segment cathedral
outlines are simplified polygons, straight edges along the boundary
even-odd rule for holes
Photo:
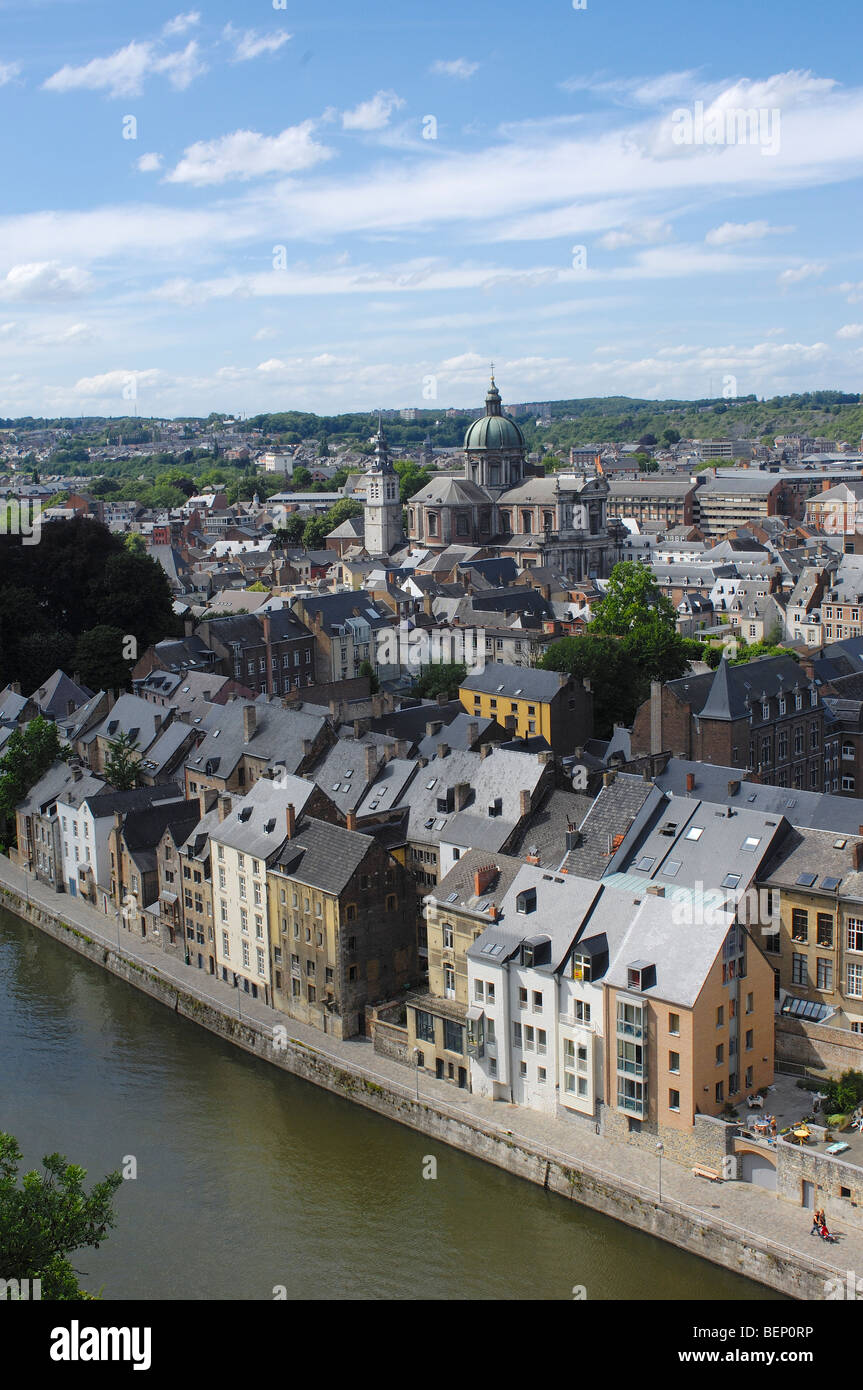
[[[442,550],[449,546],[480,547],[492,554],[513,558],[519,567],[546,566],[576,580],[607,577],[621,556],[626,532],[621,522],[607,517],[608,482],[599,476],[536,475],[526,461],[526,443],[520,427],[503,410],[493,375],[485,402],[485,414],[472,421],[464,436],[464,476],[441,476],[433,479],[408,502],[408,529],[411,548]],[[399,499],[399,481],[388,455],[382,429],[378,430],[374,462],[368,470],[364,547],[369,556],[385,557],[402,542],[402,511]]]

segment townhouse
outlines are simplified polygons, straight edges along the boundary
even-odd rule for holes
[[[257,614],[248,614],[204,620],[199,626],[198,634],[219,659],[222,672],[245,685],[257,694],[279,695],[301,690],[315,683],[315,641],[309,629],[290,608],[284,607]]]
[[[213,705],[198,726],[202,739],[186,760],[184,775],[187,795],[194,796],[206,791],[243,793],[269,770],[282,771],[292,775],[311,767],[324,750],[335,741],[335,732],[326,713],[315,714],[264,701],[231,700],[226,705]]]
[[[354,592],[305,597],[294,599],[293,609],[314,636],[316,667],[319,681],[338,681],[356,677],[363,663],[368,662],[378,680],[392,679],[399,674],[399,666],[389,655],[392,643],[382,643],[381,634],[398,623],[397,615],[386,603],[373,599],[367,590],[359,589]]]
[[[459,698],[467,712],[474,717],[495,720],[520,738],[542,737],[555,753],[568,754],[577,746],[583,746],[593,735],[593,702],[589,684],[562,673],[522,667],[496,664],[466,677],[459,689]]]
[[[174,783],[119,792],[97,779],[84,776],[78,781],[74,780],[57,796],[56,813],[59,823],[59,843],[61,848],[62,882],[70,895],[84,897],[107,913],[116,899],[115,884],[116,852],[112,850],[111,838],[117,814],[123,817],[130,811],[143,809],[163,801],[184,802],[182,789]]]

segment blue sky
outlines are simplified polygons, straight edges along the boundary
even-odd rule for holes
[[[145,415],[298,409],[322,411],[480,404],[491,358],[505,402],[617,394],[660,397],[860,387],[863,347],[861,7],[858,0],[789,5],[775,0],[732,0],[708,7],[667,0],[493,2],[489,0],[293,0],[127,5],[81,0],[0,0],[0,122],[5,194],[0,220],[0,415],[88,413]]]

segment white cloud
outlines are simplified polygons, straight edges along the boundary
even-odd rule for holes
[[[259,329],[254,335],[254,341],[261,341],[270,340],[279,336],[279,330],[271,326],[266,326]]]
[[[185,90],[193,79],[207,70],[206,65],[200,58],[197,43],[192,39],[185,48],[162,56],[153,43],[134,41],[105,58],[98,58],[79,66],[65,65],[43,83],[43,89],[63,93],[75,90],[106,91],[110,97],[135,96],[142,94],[146,78],[156,74],[165,74],[176,89]]]
[[[382,90],[376,93],[374,97],[352,109],[342,113],[342,124],[344,129],[352,129],[370,131],[384,128],[388,123],[393,110],[403,107],[406,103],[395,92]]]
[[[313,139],[315,122],[308,120],[298,125],[286,128],[278,136],[268,137],[254,131],[243,130],[209,141],[200,141],[188,147],[176,167],[167,176],[167,182],[192,184],[198,186],[221,183],[232,179],[245,180],[271,174],[286,174],[309,168],[331,157],[333,151]]]
[[[185,13],[181,13],[164,25],[162,32],[164,36],[178,36],[183,34],[200,23],[201,13],[194,11]]]
[[[162,155],[152,152],[140,156],[136,162],[137,169],[142,172],[154,172],[159,170],[162,164]]]
[[[783,288],[793,284],[799,283],[807,279],[816,278],[823,274],[826,267],[823,263],[814,263],[805,263],[797,267],[787,269],[779,274],[778,282]]]
[[[479,68],[479,63],[462,58],[452,60],[438,60],[433,63],[429,70],[432,74],[454,77],[461,79],[466,79],[472,76]]]
[[[84,398],[124,398],[124,392],[128,394],[129,387],[133,382],[136,390],[142,387],[155,386],[164,378],[164,374],[160,369],[152,368],[143,370],[123,370],[119,369],[87,378],[80,378],[70,390],[73,395]]]
[[[236,30],[229,22],[223,30],[223,38],[234,46],[235,51],[233,61],[247,61],[262,55],[276,52],[292,39],[292,35],[283,31],[266,34],[251,29],[243,31]]]
[[[848,303],[856,303],[863,300],[863,281],[859,282],[843,282],[839,287],[840,292],[846,295]]]
[[[668,240],[672,234],[672,227],[660,218],[642,220],[633,224],[629,228],[611,230],[599,238],[599,243],[604,249],[613,250],[644,243],[650,244]]]
[[[0,86],[3,86],[14,80],[20,75],[21,69],[21,64],[17,62],[0,62]]]
[[[89,273],[75,266],[63,266],[57,261],[44,261],[18,264],[10,268],[6,275],[0,279],[0,300],[25,300],[64,299],[82,293],[89,287],[91,280]]]
[[[863,324],[852,323],[844,325],[837,330],[836,336],[841,339],[855,339],[863,335]]]
[[[770,235],[789,233],[794,229],[788,226],[771,226],[765,219],[744,223],[726,222],[708,232],[705,237],[706,244],[721,246],[738,244],[743,242],[762,239]]]

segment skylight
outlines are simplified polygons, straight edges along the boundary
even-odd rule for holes
[[[752,852],[757,849],[757,848],[760,843],[760,837],[748,836],[744,841],[741,847],[741,850],[747,852]]]
[[[701,837],[704,831],[704,827],[692,826],[686,833],[685,837],[687,840],[698,841]]]
[[[655,857],[651,856],[642,856],[635,864],[635,870],[646,872],[650,870],[655,862]]]
[[[809,872],[802,872],[796,880],[796,886],[810,887],[816,882],[817,874]]]
[[[825,876],[821,882],[821,887],[828,891],[835,891],[838,887],[841,881],[840,879],[832,876]]]
[[[679,871],[681,866],[681,861],[672,860],[668,860],[664,866],[662,871],[665,876],[670,877],[675,877]]]
[[[727,873],[719,885],[725,888],[734,889],[739,885],[742,875],[735,873]]]

